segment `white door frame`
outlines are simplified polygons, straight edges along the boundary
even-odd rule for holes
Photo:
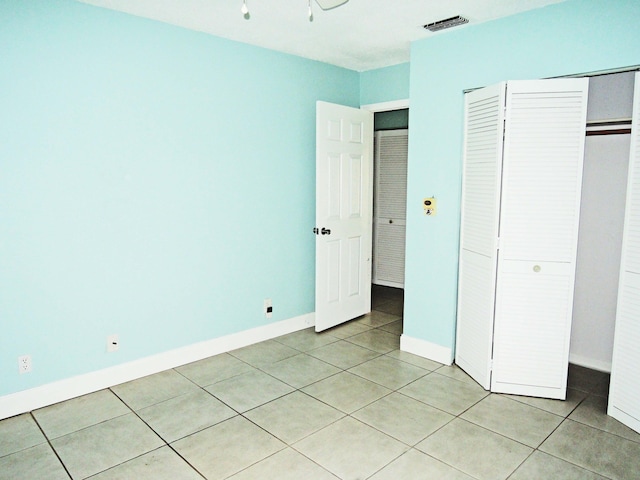
[[[376,113],[392,111],[396,110],[409,109],[409,99],[400,99],[402,100],[397,100],[378,103],[363,105],[359,108],[366,110]],[[406,130],[410,130],[408,125]],[[375,174],[375,166],[374,168],[374,176]],[[374,137],[375,135],[375,128],[374,130]],[[375,147],[374,149],[374,156],[375,154]],[[375,248],[375,241],[373,245]],[[372,269],[373,267],[373,261],[372,263]],[[405,241],[406,244],[406,238]]]
[[[398,100],[362,105],[360,107],[361,110],[366,110],[373,113],[405,109],[409,109],[409,99],[402,99]],[[372,205],[371,203],[370,208],[374,207],[373,206],[373,195],[371,198]],[[372,122],[372,135],[374,127]]]
[[[361,109],[370,111],[374,113],[404,109],[409,109],[409,99],[403,99],[401,100],[397,100],[385,102],[371,104],[361,105]]]

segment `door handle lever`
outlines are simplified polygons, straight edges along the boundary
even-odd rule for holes
[[[329,235],[331,234],[331,230],[323,227],[321,230],[321,234],[324,235]]]

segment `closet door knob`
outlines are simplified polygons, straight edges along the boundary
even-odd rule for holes
[[[536,273],[538,273],[542,270],[541,269],[540,265],[536,265],[533,267],[533,271]]]

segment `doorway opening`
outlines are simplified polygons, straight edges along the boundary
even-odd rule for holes
[[[373,201],[372,284],[404,288],[406,228],[408,137],[408,109],[376,113],[374,117],[374,168]]]
[[[372,310],[393,315],[402,318],[404,302],[404,281],[406,205],[409,108],[398,108],[389,110],[374,111],[374,184],[372,266]]]

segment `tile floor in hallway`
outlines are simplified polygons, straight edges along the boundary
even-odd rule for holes
[[[0,421],[0,479],[92,479],[96,480],[131,479],[175,480],[216,479],[369,479],[373,480],[466,479],[556,480],[640,479],[640,435],[605,415],[608,375],[571,365],[567,401],[560,401],[488,394],[456,366],[446,366],[399,351],[402,305],[400,295],[392,289],[376,288],[373,313],[322,334],[304,330]]]

